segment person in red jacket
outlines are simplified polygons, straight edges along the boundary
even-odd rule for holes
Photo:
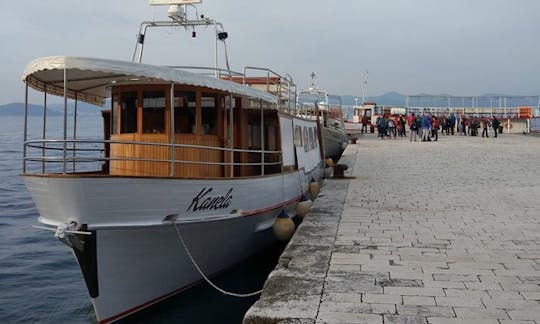
[[[408,117],[408,125],[410,129],[410,141],[413,141],[413,137],[414,137],[414,141],[417,141],[416,136],[417,138],[417,134],[418,128],[416,122],[416,118],[414,113],[411,113]]]
[[[436,141],[438,140],[439,120],[436,116],[432,116],[432,127],[431,125],[432,139],[433,137],[435,142]]]

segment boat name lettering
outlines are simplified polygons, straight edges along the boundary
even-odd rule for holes
[[[232,194],[233,188],[230,188],[225,195],[217,196],[208,196],[213,190],[213,188],[207,188],[205,187],[193,198],[191,203],[187,209],[187,211],[215,210],[228,208],[232,201]]]

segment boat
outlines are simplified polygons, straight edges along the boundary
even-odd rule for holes
[[[233,76],[246,81],[245,74],[231,71],[225,54],[226,69],[217,67],[217,55],[220,49],[226,52],[227,34],[219,21],[195,15],[197,0],[154,1],[150,4],[168,3],[168,18],[142,22],[132,61],[66,56],[43,57],[30,62],[25,68],[22,78],[26,87],[22,176],[39,212],[37,227],[49,231],[71,249],[80,267],[98,322],[107,323],[126,317],[206,280],[211,283],[211,277],[275,242],[274,225],[278,220],[294,216],[296,207],[323,176],[323,167],[318,122],[295,111],[296,103],[289,103],[287,98],[295,98],[293,79],[289,76],[282,76],[266,68],[248,68],[244,71],[259,71],[267,85],[274,80],[276,92],[262,90],[248,83],[232,80]],[[146,31],[157,27],[193,31],[200,26],[215,33],[216,63],[210,68],[161,66],[141,63]],[[81,121],[77,118],[79,101],[102,106],[103,131],[98,130],[95,138],[79,138],[76,133]],[[50,94],[63,97],[63,135],[58,138],[47,137],[46,124],[47,99]],[[29,137],[28,100],[30,90],[43,94],[42,138]]]
[[[303,105],[310,105],[314,106],[321,126],[322,140],[325,157],[337,162],[340,158],[349,143],[349,138],[346,132],[343,116],[341,96],[332,95],[325,91],[318,88],[316,84],[316,77],[315,73],[311,73],[311,83],[307,90],[303,90],[299,92],[299,102]],[[336,103],[330,104],[331,100]]]
[[[369,132],[373,133],[377,118],[380,117],[380,110],[375,102],[364,102],[360,105],[355,105],[353,108],[353,115],[352,121],[345,121],[345,128],[347,133],[353,136],[357,136],[360,134]],[[365,128],[363,129],[362,119],[366,118],[367,123]]]

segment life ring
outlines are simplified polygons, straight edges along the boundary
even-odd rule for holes
[[[504,124],[504,128],[511,129],[513,128],[513,126],[511,122],[510,121],[506,121]]]

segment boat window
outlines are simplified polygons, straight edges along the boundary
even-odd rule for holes
[[[143,91],[143,126],[142,133],[165,133],[165,118],[166,100],[164,91]]]
[[[217,113],[218,99],[216,95],[209,94],[203,93],[201,98],[202,118],[202,134],[206,134],[217,135],[216,122],[217,124]]]
[[[137,133],[137,92],[125,92],[121,94],[121,115],[120,113],[121,130],[120,128],[121,133]]]
[[[304,127],[303,130],[303,135],[304,151],[307,152],[309,151],[309,134],[308,136],[309,130],[308,132],[308,127]]]
[[[273,151],[277,150],[276,139],[276,132],[277,134],[274,124],[270,124],[265,126],[265,138],[266,142],[265,149]]]
[[[175,106],[174,110],[175,128],[175,133],[191,134],[195,134],[196,122],[195,123],[196,99],[196,93],[192,91],[190,92],[175,92],[175,100],[174,98]]]
[[[313,128],[310,127],[309,130],[309,146],[310,150],[313,150],[315,148],[314,139],[314,135]]]
[[[295,126],[294,135],[294,145],[297,147],[302,147],[302,133],[301,126],[297,125]]]
[[[111,106],[112,118],[112,126],[111,130],[112,134],[118,134],[118,118],[120,111],[119,112],[118,98],[118,94],[114,94],[113,93],[111,102],[112,108]]]
[[[247,127],[248,133],[248,148],[251,149],[261,149],[261,138],[260,133],[261,131],[260,124],[255,122],[256,123],[252,123],[248,124],[248,129]]]

